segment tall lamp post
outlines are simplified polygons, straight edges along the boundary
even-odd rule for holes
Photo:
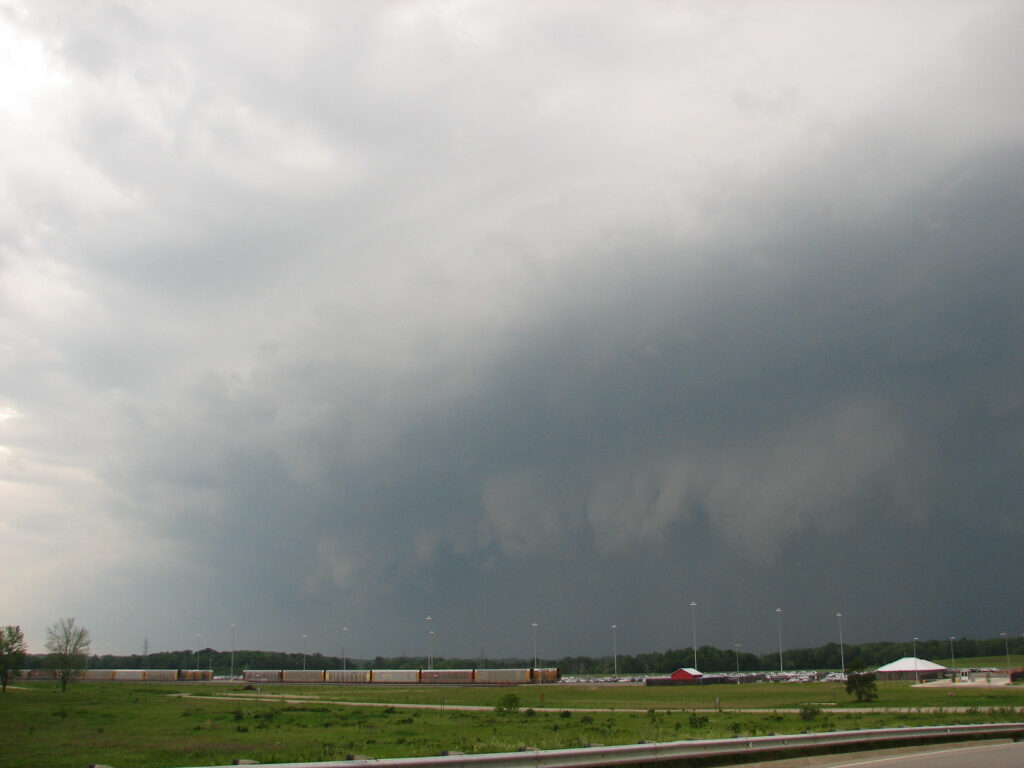
[[[230,664],[231,668],[230,673],[230,679],[234,679],[234,662],[235,648],[236,644],[235,637],[236,626],[235,623],[231,623],[232,637],[232,641],[231,660]]]
[[[920,684],[919,675],[918,664],[918,660],[916,652],[916,644],[920,638],[914,636],[913,641],[913,651],[915,671],[915,684]]]
[[[1011,673],[1010,664],[1009,660],[1008,643],[1008,637],[1007,633],[1003,632],[999,634],[1004,638],[1004,647],[1006,659],[1006,662],[1008,677]]]
[[[736,659],[736,664],[737,684],[739,684],[739,650],[743,645],[737,642],[734,646],[735,651],[734,651]]]
[[[535,670],[538,666],[537,651],[537,631],[538,625],[535,621],[532,624],[533,631],[534,661],[534,666]]]
[[[617,680],[617,625],[612,624],[611,628],[613,633],[613,674],[615,679]]]
[[[343,670],[347,670],[347,664],[346,647],[345,640],[348,629],[347,627],[342,627],[342,648]]]
[[[197,642],[196,643],[196,671],[200,670],[199,669],[199,650],[201,642],[201,635],[197,633],[196,638]]]
[[[307,643],[306,643],[308,635],[303,633],[302,638],[302,642],[303,664],[303,670],[306,670],[306,653]]]
[[[431,637],[432,631],[431,629],[432,617],[428,615],[425,619],[427,630],[427,667],[429,671],[433,668],[432,664],[431,647]]]
[[[842,624],[841,620],[843,615],[839,611],[836,615],[838,623],[839,633],[841,660],[842,673],[845,677],[845,663],[843,645]]]
[[[778,636],[779,657],[780,667],[780,674],[783,670],[782,644],[781,633],[781,621],[782,609],[777,607],[776,612],[777,616]]]
[[[954,646],[955,636],[951,636],[950,639],[951,663],[951,669],[954,670],[954,683],[956,679],[955,672],[955,655]]]
[[[697,669],[697,651],[696,636],[695,615],[695,611],[697,604],[694,600],[690,604],[692,616],[693,645],[694,665],[694,669]]]

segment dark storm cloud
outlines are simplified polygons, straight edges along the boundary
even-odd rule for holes
[[[1022,116],[1012,80],[1021,58],[1006,32],[1021,13],[1014,6],[942,7],[916,50],[906,48],[913,12],[817,8],[806,21],[821,37],[793,36],[783,6],[662,9],[652,5],[625,18],[613,5],[587,11],[494,5],[474,10],[414,3],[382,7],[257,5],[245,17],[115,5],[13,14],[22,58],[41,67],[26,108],[4,129],[34,162],[13,158],[5,177],[13,208],[3,219],[5,291],[0,459],[14,503],[4,525],[8,566],[27,570],[20,609],[41,627],[63,613],[80,615],[113,650],[133,650],[146,635],[158,646],[188,646],[197,632],[221,647],[234,620],[242,645],[295,648],[302,633],[331,653],[346,625],[352,654],[422,653],[423,617],[434,616],[441,654],[528,654],[531,621],[541,624],[544,653],[605,653],[611,622],[629,651],[688,644],[688,602],[700,603],[700,642],[772,648],[776,607],[784,607],[787,645],[827,642],[839,609],[853,640],[1004,632],[1021,605],[1008,584],[1019,543],[1021,373]],[[55,601],[48,566],[78,562],[82,585]],[[52,548],[38,518],[69,532]]]
[[[397,607],[409,617],[467,601],[465,574],[470,571],[490,585],[481,602],[514,605],[523,570],[552,574],[539,588],[548,604],[512,610],[522,623],[540,611],[551,625],[585,595],[600,604],[612,563],[634,559],[675,586],[648,607],[679,599],[679,592],[717,591],[720,601],[753,611],[762,601],[840,602],[877,633],[904,631],[870,610],[897,582],[907,584],[917,606],[928,582],[945,578],[931,568],[936,548],[958,533],[965,513],[1010,529],[1020,446],[1010,417],[1019,410],[1020,321],[1013,297],[1022,277],[1013,248],[1020,195],[999,184],[963,195],[951,208],[985,211],[984,230],[1007,247],[989,249],[982,267],[970,248],[960,215],[943,216],[929,237],[906,225],[913,211],[940,205],[920,198],[876,220],[874,233],[841,224],[821,233],[807,227],[763,244],[771,267],[751,273],[746,266],[643,274],[670,246],[658,245],[653,258],[629,254],[637,273],[615,285],[616,302],[559,313],[518,347],[499,345],[474,366],[474,381],[452,384],[459,355],[406,383],[389,371],[374,387],[356,388],[326,337],[312,340],[320,354],[285,344],[279,357],[271,356],[235,399],[222,390],[203,411],[185,415],[186,425],[213,422],[211,437],[232,435],[228,445],[174,435],[172,444],[212,448],[182,457],[210,486],[231,491],[220,503],[245,513],[244,525],[229,512],[223,528],[212,515],[193,522],[215,543],[229,538],[250,560],[262,560],[273,541],[268,590],[283,589],[280,600],[325,599],[336,586],[345,600]],[[847,563],[852,584],[823,597],[815,578],[821,554],[850,546],[859,554]],[[321,317],[319,334],[340,339],[360,332],[357,318]],[[715,586],[695,565],[777,585],[753,591],[739,579]],[[885,544],[895,533],[909,543],[894,562]],[[986,556],[1010,558],[1012,550],[989,541]],[[987,176],[1012,178],[1020,164],[1010,162]],[[494,632],[513,632],[514,620],[495,618]],[[652,588],[636,573],[638,592]],[[709,632],[724,623],[708,617]]]

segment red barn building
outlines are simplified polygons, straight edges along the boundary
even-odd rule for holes
[[[693,668],[680,668],[671,674],[670,679],[680,682],[697,682],[703,676],[701,672]]]

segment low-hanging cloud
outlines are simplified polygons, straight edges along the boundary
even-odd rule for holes
[[[4,583],[19,584],[11,615],[35,644],[56,615],[79,615],[106,650],[185,646],[199,633],[214,646],[233,621],[249,632],[242,644],[295,648],[298,625],[327,651],[344,623],[356,654],[418,652],[424,615],[435,617],[443,655],[522,652],[521,631],[539,621],[549,653],[600,652],[599,625],[633,626],[634,650],[679,644],[678,605],[701,603],[701,642],[771,644],[773,621],[747,618],[785,602],[789,643],[827,641],[835,609],[859,618],[856,638],[999,633],[1019,607],[993,574],[1013,567],[1020,480],[1022,224],[1024,119],[1015,88],[1020,10],[1011,4],[809,9],[797,28],[781,3],[750,8],[644,5],[624,15],[616,6],[282,5],[250,8],[13,5],[0,19],[9,54],[0,142],[6,148],[0,190],[0,526]],[[998,594],[991,607],[951,614],[938,595]],[[890,613],[876,609],[896,580],[922,596]],[[928,542],[960,541],[940,575]],[[988,558],[990,570],[963,566],[971,549]],[[78,585],[58,595],[69,570]]]

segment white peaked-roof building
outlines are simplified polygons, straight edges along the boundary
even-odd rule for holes
[[[926,680],[939,679],[947,672],[947,668],[930,661],[913,657],[905,657],[880,667],[875,672],[878,679],[891,681],[898,680]]]

